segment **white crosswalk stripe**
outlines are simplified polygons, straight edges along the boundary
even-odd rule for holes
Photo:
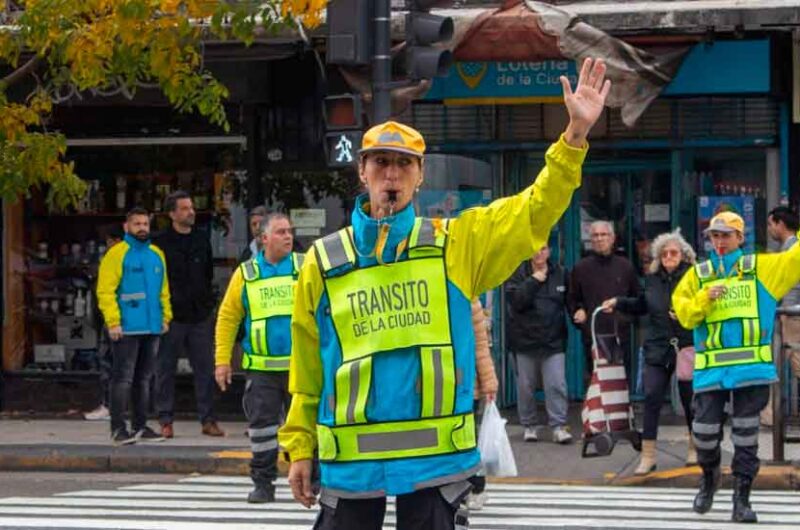
[[[288,485],[284,479],[277,482],[277,502],[266,505],[251,505],[244,501],[252,486],[247,477],[195,476],[174,483],[140,484],[112,490],[82,490],[45,497],[10,497],[0,499],[0,528],[130,529],[153,530],[308,530],[313,524],[317,510],[306,510],[292,500]],[[714,509],[703,517],[690,511],[694,491],[682,489],[505,484],[488,484],[489,500],[483,510],[470,514],[470,528],[474,530],[529,529],[650,529],[723,530],[737,527],[729,521],[731,506],[730,491],[722,490],[716,496]],[[758,530],[795,530],[800,527],[800,492],[755,491],[751,499],[759,517]],[[395,528],[394,503],[389,499],[385,528]]]

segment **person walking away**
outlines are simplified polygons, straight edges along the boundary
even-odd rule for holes
[[[615,235],[613,225],[607,221],[597,221],[591,224],[591,253],[577,262],[571,274],[568,292],[567,303],[575,324],[581,330],[585,357],[585,378],[588,383],[593,364],[591,356],[592,340],[589,317],[604,300],[615,297],[638,297],[641,289],[633,264],[627,258],[613,254]],[[631,356],[630,321],[626,318],[615,315],[599,314],[596,323],[599,346],[609,353],[622,355],[627,375],[631,377]],[[617,347],[608,340],[618,340],[618,352],[613,351]]]
[[[122,242],[109,249],[99,265],[97,299],[111,340],[112,368],[110,407],[112,442],[116,445],[127,445],[137,441],[148,442],[163,441],[163,437],[152,430],[147,424],[147,413],[150,401],[150,389],[160,336],[168,331],[172,315],[165,258],[162,251],[150,242],[150,218],[147,210],[136,207],[128,212],[124,226],[126,233]],[[131,401],[133,406],[131,431],[128,431],[124,416]]]
[[[507,323],[508,342],[515,360],[517,383],[517,409],[521,424],[524,428],[523,439],[530,442],[539,441],[540,433],[535,394],[539,384],[543,384],[548,421],[554,442],[564,444],[573,441],[567,425],[568,400],[565,370],[565,356],[567,335],[566,314],[567,274],[561,266],[550,261],[550,249],[545,245],[530,259],[521,264],[506,284],[508,318]]]
[[[693,345],[692,333],[680,325],[672,308],[672,294],[679,281],[696,260],[695,252],[682,236],[680,230],[656,236],[651,246],[652,258],[645,281],[644,291],[637,298],[623,297],[610,298],[602,303],[603,310],[608,313],[615,311],[636,315],[646,315],[644,345],[644,385],[645,399],[641,459],[633,474],[646,475],[657,468],[656,445],[660,414],[665,394],[669,391],[671,378],[675,372],[678,360],[678,352]],[[692,419],[692,381],[678,381],[678,385],[681,403],[684,411],[688,432],[688,450],[686,460],[687,465],[697,465],[697,454],[691,437]]]
[[[771,344],[777,303],[800,281],[800,246],[796,242],[788,251],[777,254],[745,254],[742,250],[745,228],[743,218],[732,212],[721,212],[712,218],[706,232],[714,248],[709,259],[690,268],[679,283],[673,294],[673,308],[682,326],[692,329],[696,353],[693,380],[693,435],[703,473],[699,490],[692,507],[699,514],[711,510],[720,475],[720,437],[725,404],[732,400],[732,437],[734,455],[731,467],[734,479],[732,520],[736,522],[757,522],[757,516],[749,501],[752,482],[757,475],[760,465],[758,454],[759,414],[769,399],[769,386],[778,380],[776,368],[772,360]]]
[[[195,227],[195,212],[191,196],[184,191],[178,190],[165,197],[165,209],[171,220],[171,225],[161,234],[154,241],[164,253],[168,271],[173,318],[169,331],[161,339],[156,366],[156,408],[162,436],[168,439],[174,437],[175,377],[178,359],[183,352],[188,357],[193,376],[196,404],[202,434],[215,437],[224,436],[224,431],[218,426],[214,411],[214,372],[213,327],[215,302],[213,291],[213,257],[208,233]]]
[[[316,241],[307,254],[298,282],[292,321],[292,349],[290,376],[291,409],[278,437],[290,460],[289,483],[296,500],[309,508],[317,501],[312,484],[312,458],[317,450],[320,463],[320,511],[314,529],[379,530],[383,525],[387,496],[396,496],[397,530],[431,529],[448,530],[467,525],[466,511],[459,506],[472,486],[468,479],[480,469],[472,408],[476,361],[474,335],[471,326],[471,300],[504,281],[522,261],[540,247],[567,206],[580,180],[580,169],[587,147],[585,137],[602,112],[609,87],[602,61],[585,61],[575,92],[562,77],[570,121],[565,132],[546,154],[546,166],[532,186],[515,196],[467,210],[454,220],[417,218],[412,201],[416,189],[423,184],[424,139],[416,129],[391,121],[375,125],[363,135],[359,159],[359,175],[368,192],[356,199],[350,226]]]
[[[239,264],[251,259],[256,256],[260,252],[261,236],[260,232],[263,220],[269,214],[265,206],[256,206],[250,210],[248,217],[248,225],[252,238],[248,245],[243,249],[239,257]]]
[[[485,404],[495,401],[498,388],[498,381],[490,349],[491,345],[487,325],[487,319],[479,298],[475,298],[472,303],[472,323],[475,339],[476,379],[473,409],[477,416],[482,398]],[[466,504],[470,511],[480,511],[488,499],[488,495],[486,491],[486,478],[482,469],[469,479],[473,486],[466,500]],[[476,421],[476,430],[479,422]]]
[[[231,357],[238,330],[244,322],[242,367],[247,375],[242,404],[249,426],[248,431],[252,454],[249,473],[255,486],[246,499],[251,503],[275,502],[275,487],[273,483],[277,476],[278,428],[290,403],[290,396],[287,391],[289,363],[291,348],[290,322],[296,282],[304,256],[292,252],[293,239],[292,226],[285,214],[273,213],[265,217],[259,230],[261,237],[261,250],[251,260],[243,262],[233,274],[219,309],[216,327],[215,379],[223,392],[230,386],[232,379]]]
[[[769,212],[767,220],[767,232],[772,239],[780,244],[779,252],[787,251],[797,240],[796,234],[800,224],[797,213],[785,206],[779,206]],[[775,333],[773,344],[773,352],[782,347],[782,343],[800,343],[800,318],[781,315],[780,320],[782,334]],[[780,307],[785,308],[800,305],[800,284],[793,287],[781,300]],[[800,350],[789,350],[786,357],[790,364],[793,376],[800,379]],[[772,395],[775,391],[771,391],[770,400],[767,405],[762,411],[760,416],[762,425],[771,426],[773,422],[772,411]]]
[[[101,329],[98,351],[99,387],[99,400],[100,404],[94,409],[83,414],[85,420],[92,421],[97,421],[110,420],[110,384],[112,372],[112,366],[111,343],[106,327],[102,323],[100,311],[96,311]],[[124,233],[121,227],[115,224],[109,231],[105,239],[107,250],[123,240]]]

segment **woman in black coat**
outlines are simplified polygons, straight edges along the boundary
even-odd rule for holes
[[[660,411],[673,373],[676,368],[678,352],[693,345],[692,332],[683,328],[678,322],[671,305],[671,295],[683,275],[695,262],[696,256],[694,251],[681,235],[680,230],[656,236],[651,247],[653,259],[647,276],[643,293],[635,298],[611,298],[602,303],[606,312],[620,311],[631,314],[646,315],[647,323],[644,344],[644,378],[645,402],[643,440],[640,464],[634,472],[638,475],[647,474],[656,468],[656,442]],[[679,381],[679,391],[688,429],[689,448],[686,465],[697,464],[695,449],[691,436],[692,408],[692,381]]]

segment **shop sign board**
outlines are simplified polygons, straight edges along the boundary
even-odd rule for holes
[[[320,229],[326,226],[326,209],[290,209],[290,221],[295,229],[314,228]]]
[[[425,100],[443,100],[448,104],[502,104],[556,102],[562,100],[562,89],[559,79],[561,75],[567,76],[574,85],[577,80],[576,63],[570,60],[549,60],[540,62],[457,62],[451,68],[447,76],[434,79],[432,88],[425,96]],[[662,95],[685,95],[753,93],[765,93],[770,91],[770,39],[757,39],[696,44],[687,55],[674,79],[663,91]],[[742,66],[746,65],[747,75],[742,75]]]
[[[755,248],[755,200],[753,196],[747,195],[721,195],[719,196],[699,196],[698,201],[698,211],[697,216],[698,228],[697,232],[698,236],[697,248],[703,250],[707,257],[713,249],[711,243],[703,231],[707,228],[712,217],[720,212],[727,211],[735,212],[743,218],[745,225],[745,240],[742,248],[746,252],[753,252]]]

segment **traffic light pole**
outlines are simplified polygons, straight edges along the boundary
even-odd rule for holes
[[[390,51],[391,45],[391,13],[390,0],[375,0],[374,36],[373,79],[372,95],[373,99],[372,112],[372,125],[377,124],[388,120],[391,115],[391,55]]]

